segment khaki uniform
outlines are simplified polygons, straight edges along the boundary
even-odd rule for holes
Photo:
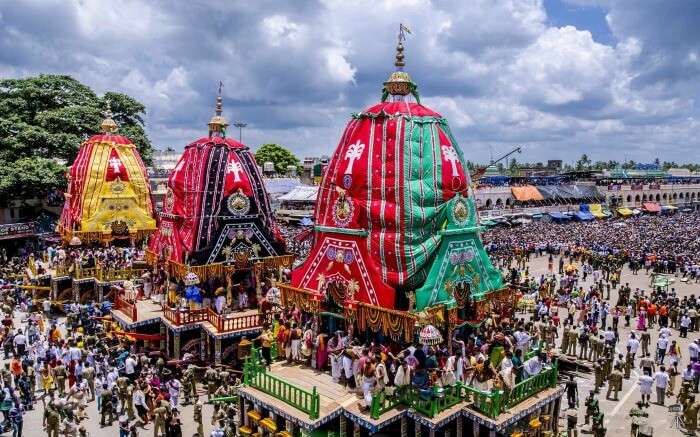
[[[646,331],[641,334],[641,340],[640,340],[642,351],[642,356],[649,356],[649,352],[650,334]]]
[[[197,431],[200,436],[204,436],[203,429],[202,410],[202,406],[199,402],[195,404],[193,412],[193,419],[197,426]]]
[[[218,374],[215,369],[209,368],[205,373],[205,379],[207,383],[207,397],[208,401],[211,401],[212,396],[216,390],[218,382]]]
[[[561,348],[561,352],[562,354],[566,354],[568,349],[569,341],[569,336],[570,330],[568,326],[565,326],[563,329],[562,339]]]
[[[66,368],[62,363],[54,368],[55,383],[56,383],[59,394],[63,396],[65,392],[65,382],[67,374]]]
[[[601,386],[602,388],[604,378],[603,367],[599,362],[595,362],[593,366],[595,383],[595,393],[599,393],[599,390]]]
[[[94,401],[96,396],[94,380],[95,376],[95,369],[90,366],[84,368],[82,372],[82,376],[87,383],[90,394],[90,401]]]
[[[631,375],[631,370],[633,366],[633,358],[632,353],[628,351],[626,355],[625,363],[624,368],[624,378],[626,379],[630,379]]]
[[[114,420],[114,407],[112,403],[112,394],[110,390],[106,390],[101,393],[100,397],[101,407],[101,422],[100,422],[102,426],[111,426]],[[104,425],[106,421],[109,425]]]
[[[44,416],[47,429],[47,433],[49,437],[58,437],[59,433],[60,423],[61,417],[57,409],[50,404],[45,407]]]
[[[164,406],[159,406],[153,410],[154,416],[154,437],[158,437],[165,433],[165,421],[167,410]]]
[[[611,392],[613,393],[613,398],[616,402],[618,399],[618,394],[622,387],[623,378],[623,374],[617,368],[609,375],[608,390],[605,398],[609,400]]]

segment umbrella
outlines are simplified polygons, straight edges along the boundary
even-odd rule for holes
[[[442,335],[438,329],[432,325],[428,324],[421,329],[419,337],[420,343],[423,345],[434,345],[442,343],[443,339]]]
[[[303,226],[309,226],[313,225],[313,221],[308,217],[303,217],[300,222],[300,225]]]

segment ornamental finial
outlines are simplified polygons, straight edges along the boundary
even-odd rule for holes
[[[109,134],[117,130],[118,126],[112,117],[113,115],[111,109],[111,105],[109,101],[107,101],[107,109],[104,114],[105,118],[100,125],[102,132],[106,134]]]
[[[225,131],[228,126],[228,122],[226,120],[222,115],[223,108],[223,104],[222,91],[223,84],[220,80],[219,83],[218,92],[217,96],[215,110],[215,116],[213,116],[208,124],[209,126],[209,137],[216,136],[225,137]]]
[[[409,28],[401,23],[400,22],[400,27],[398,36],[398,40],[396,50],[395,65],[399,71],[402,71],[405,64],[404,55],[403,53],[404,49],[403,42],[406,40],[405,33],[412,34]]]
[[[384,101],[390,96],[399,96],[394,100],[403,100],[403,96],[411,94],[419,101],[415,84],[412,80],[409,74],[402,70],[405,65],[404,48],[403,43],[406,39],[406,33],[411,34],[410,29],[401,23],[399,28],[398,41],[396,48],[395,64],[396,69],[384,84],[382,101]]]

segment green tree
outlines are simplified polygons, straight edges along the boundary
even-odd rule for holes
[[[589,157],[584,153],[575,164],[575,167],[577,171],[587,170],[591,168],[592,163]]]
[[[56,188],[65,187],[65,165],[59,164],[64,162],[70,165],[75,158],[82,142],[92,135],[99,133],[100,125],[109,103],[114,119],[119,125],[118,134],[128,137],[137,147],[144,161],[150,162],[152,153],[151,144],[144,130],[143,114],[146,108],[133,98],[121,93],[107,92],[100,98],[87,86],[69,76],[61,75],[40,75],[35,77],[0,80],[0,201],[43,194]]]
[[[277,173],[284,174],[287,172],[287,167],[291,165],[299,167],[300,163],[298,158],[294,154],[284,147],[277,144],[264,144],[259,147],[255,154],[255,159],[258,165],[263,166],[265,162],[273,162]]]
[[[65,167],[52,159],[40,157],[26,157],[10,163],[0,160],[0,195],[4,201],[10,198],[28,198],[45,196],[53,190],[66,187]]]

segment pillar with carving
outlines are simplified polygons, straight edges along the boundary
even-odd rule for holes
[[[214,361],[216,365],[220,365],[221,363],[221,350],[222,342],[220,338],[216,338],[215,341],[214,347],[215,347],[214,357]]]
[[[456,419],[456,437],[463,437],[463,418],[460,416],[459,415]]]
[[[339,420],[339,437],[346,437],[347,435],[347,419],[344,415],[340,415]]]
[[[354,428],[353,437],[361,437],[361,428],[359,424],[360,423],[354,423]]]
[[[200,358],[202,361],[206,361],[209,349],[208,346],[208,337],[207,333],[205,329],[201,329],[200,334],[200,348],[199,346],[200,352]]]
[[[159,333],[160,331],[160,338],[159,347],[161,351],[165,351],[167,347],[167,328],[161,321]]]
[[[408,419],[405,415],[401,417],[400,421],[401,437],[408,437]]]
[[[181,355],[180,354],[181,351],[180,348],[181,337],[180,332],[176,331],[174,332],[173,341],[173,356],[175,360],[179,360]]]
[[[422,427],[422,425],[417,421],[415,421],[414,428],[414,437],[421,437]]]

